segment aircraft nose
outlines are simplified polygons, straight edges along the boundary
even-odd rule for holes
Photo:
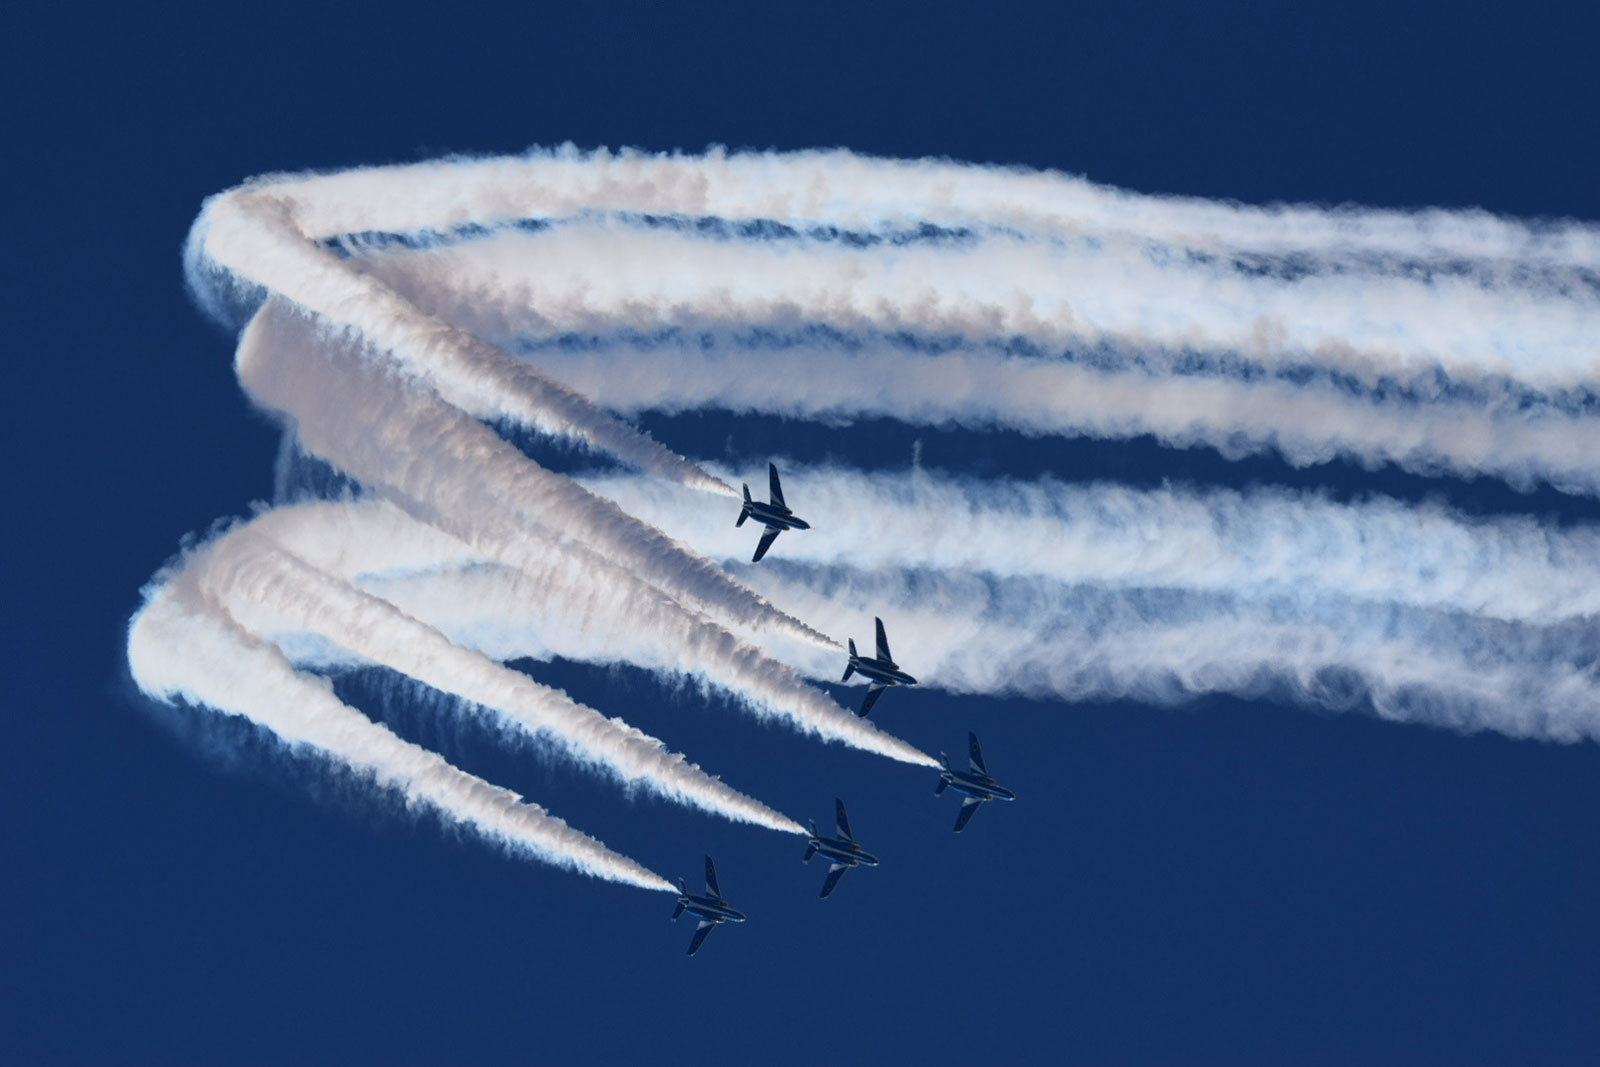
[[[733,909],[729,909],[729,917],[732,921],[739,922],[747,921],[744,913]]]
[[[917,679],[911,676],[906,675],[904,684],[910,685],[914,685],[918,684]]]

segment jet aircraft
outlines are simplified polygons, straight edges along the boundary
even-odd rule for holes
[[[814,855],[819,853],[832,862],[820,894],[820,898],[825,898],[831,893],[845,870],[858,865],[877,866],[880,860],[861,849],[851,834],[844,803],[836,797],[836,831],[838,836],[834,838],[823,837],[818,834],[814,821],[811,822],[811,837],[802,861],[808,863]]]
[[[876,628],[876,658],[859,656],[852,638],[849,642],[849,661],[841,681],[847,681],[855,671],[872,680],[858,716],[864,717],[868,715],[884,690],[889,687],[900,685],[916,685],[917,680],[900,669],[892,659],[881,618],[875,618]]]
[[[700,921],[689,945],[687,955],[695,954],[713,927],[724,922],[744,922],[747,916],[729,905],[720,892],[712,859],[708,854],[705,858],[706,895],[702,896],[689,894],[683,879],[679,879],[680,894],[672,918],[675,922],[686,910],[698,917]]]
[[[790,529],[809,529],[809,524],[794,515],[785,502],[775,464],[769,463],[770,503],[753,500],[747,484],[743,486],[744,504],[735,526],[742,526],[747,519],[753,517],[767,527],[760,538],[751,562],[760,562],[780,532]]]
[[[945,766],[934,794],[939,796],[948,786],[965,795],[953,832],[961,832],[975,811],[981,804],[994,799],[1015,800],[1015,794],[999,785],[987,772],[976,735],[969,732],[969,772],[962,772],[952,768],[946,755],[941,753],[941,763]]]

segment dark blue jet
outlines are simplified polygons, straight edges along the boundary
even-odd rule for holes
[[[876,866],[879,862],[877,858],[866,852],[856,843],[851,833],[844,804],[836,797],[836,838],[821,837],[817,832],[814,821],[811,822],[811,837],[802,861],[808,863],[815,854],[820,854],[833,861],[819,896],[824,899],[830,894],[845,870],[858,865]]]
[[[744,504],[735,526],[742,526],[746,519],[753,517],[767,527],[759,541],[751,562],[760,562],[780,532],[790,529],[809,529],[809,524],[795,516],[785,503],[777,470],[774,464],[769,462],[770,504],[751,499],[747,483],[743,487]]]
[[[852,638],[849,642],[849,661],[841,681],[848,681],[852,674],[858,672],[872,681],[858,715],[864,717],[868,715],[884,690],[889,687],[900,685],[916,685],[917,680],[900,669],[891,656],[881,618],[875,618],[876,628],[876,658],[859,656]]]
[[[705,856],[706,896],[689,895],[684,880],[679,880],[680,893],[672,918],[675,922],[686,910],[698,917],[700,921],[689,945],[687,955],[694,955],[711,929],[724,922],[743,922],[747,918],[743,913],[731,907],[721,895],[712,858]]]
[[[960,809],[953,831],[958,833],[962,831],[976,809],[982,804],[993,799],[1014,800],[1015,795],[997,783],[987,772],[976,735],[969,732],[969,772],[962,772],[951,768],[947,755],[940,753],[944,768],[934,794],[939,796],[948,786],[967,796]]]

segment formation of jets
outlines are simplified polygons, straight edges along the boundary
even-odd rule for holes
[[[964,796],[953,830],[961,833],[978,807],[991,800],[1015,800],[1015,794],[1001,785],[988,773],[976,733],[968,733],[969,768],[965,771],[955,769],[941,752],[942,771],[934,795],[951,789]],[[819,897],[829,897],[845,871],[856,866],[878,866],[877,857],[865,851],[852,834],[843,800],[835,798],[835,837],[821,836],[814,821],[802,862],[807,863],[818,854],[831,861]],[[852,638],[849,642],[849,657],[841,683],[858,673],[870,680],[867,693],[858,714],[866,717],[887,688],[916,685],[918,680],[900,668],[891,655],[882,618],[875,618],[876,634],[875,656],[860,656]],[[728,903],[720,891],[712,858],[705,856],[705,894],[691,895],[683,879],[679,881],[680,892],[672,918],[676,920],[687,911],[700,919],[687,950],[689,955],[695,954],[713,928],[727,922],[744,922],[746,916]],[[766,503],[752,499],[747,483],[743,488],[743,506],[735,525],[741,526],[752,517],[765,526],[751,562],[760,562],[781,532],[791,529],[808,530],[810,525],[796,516],[785,502],[776,465],[769,463],[770,500]]]

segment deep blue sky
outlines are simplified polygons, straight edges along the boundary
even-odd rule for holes
[[[346,793],[315,769],[261,757],[246,730],[196,738],[192,716],[167,730],[127,692],[121,633],[141,585],[188,533],[270,494],[276,432],[244,402],[229,369],[231,346],[184,298],[178,247],[203,197],[260,171],[412,160],[447,151],[509,151],[551,141],[654,147],[847,145],[858,150],[1058,167],[1138,190],[1239,198],[1484,207],[1503,213],[1600,219],[1599,20],[1581,4],[1381,2],[1327,4],[739,5],[687,14],[670,4],[393,7],[364,18],[287,5],[217,5],[161,16],[131,4],[61,19],[11,11],[1,65],[7,116],[5,302],[9,395],[7,830],[0,1058],[20,1062],[615,1060],[1210,1062],[1594,1063],[1600,1036],[1600,751],[1383,724],[1370,718],[1215,699],[1182,710],[967,700],[921,690],[884,700],[881,721],[927,749],[956,748],[970,725],[1021,800],[950,836],[953,801],[931,798],[932,776],[805,741],[628,672],[557,668],[543,672],[794,815],[823,817],[835,792],[849,799],[860,837],[887,861],[816,902],[821,868],[800,869],[801,843],[625,798],[528,754],[505,753],[407,701],[389,702],[396,726],[518,789],[659,871],[692,874],[704,849],[718,855],[726,891],[754,917],[687,961],[668,898],[512,862]],[[1282,468],[1099,444],[1081,454],[1127,479],[1287,480]],[[711,426],[678,420],[676,447],[718,450],[731,431],[753,470],[790,440],[777,422]],[[1518,507],[1502,486],[1439,483],[1464,506]],[[1347,491],[1394,489],[1394,477],[1328,470],[1322,483]],[[1547,493],[1526,506],[1577,518],[1595,510]],[[350,692],[383,714],[381,687],[353,678]],[[199,753],[221,741],[246,750],[230,767]],[[994,441],[996,463],[1027,468],[1014,442]],[[913,668],[915,635],[897,634],[896,652]]]

